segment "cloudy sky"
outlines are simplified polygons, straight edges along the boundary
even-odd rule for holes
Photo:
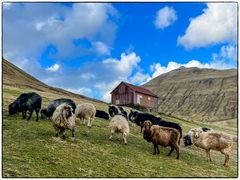
[[[231,3],[107,3],[3,3],[3,57],[45,83],[49,85],[66,89],[73,92],[109,102],[110,98],[109,92],[122,80],[136,85],[140,85],[159,75],[180,67],[180,66],[222,69],[237,68],[237,3]]]

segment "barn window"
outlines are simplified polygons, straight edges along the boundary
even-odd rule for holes
[[[151,99],[149,96],[148,98],[149,102]]]

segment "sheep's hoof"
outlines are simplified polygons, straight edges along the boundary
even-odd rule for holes
[[[64,134],[63,137],[64,141],[66,138],[66,136]]]
[[[127,142],[123,143],[126,145],[127,145]]]
[[[55,137],[58,137],[58,134],[55,134]]]

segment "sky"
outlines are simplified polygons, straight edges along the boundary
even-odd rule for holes
[[[162,74],[178,68],[181,66],[192,67],[222,69],[237,68],[237,3],[203,3],[177,2],[167,3],[163,2],[153,3],[126,3],[122,2],[114,3],[16,3],[3,3],[3,57],[25,71],[48,85],[61,88],[93,98],[109,102],[111,98],[110,93],[122,80],[135,85],[141,85]]]

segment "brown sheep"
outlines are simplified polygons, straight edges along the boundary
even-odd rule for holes
[[[170,146],[171,148],[171,149],[167,156],[170,156],[174,149],[176,149],[177,155],[177,159],[179,159],[179,154],[180,148],[179,150],[180,135],[179,131],[173,128],[165,127],[156,125],[152,125],[151,121],[145,121],[144,124],[143,138],[149,142],[151,142],[153,143],[154,151],[153,155],[156,155],[156,149],[158,154],[159,154],[159,150],[158,145],[164,146],[165,147]]]
[[[201,129],[203,128],[194,128],[190,130],[187,136],[188,136],[191,138],[192,144],[203,149],[205,149],[207,156],[207,162],[208,160],[212,161],[211,157],[210,156],[210,152],[211,148],[213,150],[219,151],[223,154],[225,155],[224,167],[225,165],[226,167],[229,163],[229,159],[233,143],[233,138],[229,135],[222,132],[210,131],[205,132]]]

